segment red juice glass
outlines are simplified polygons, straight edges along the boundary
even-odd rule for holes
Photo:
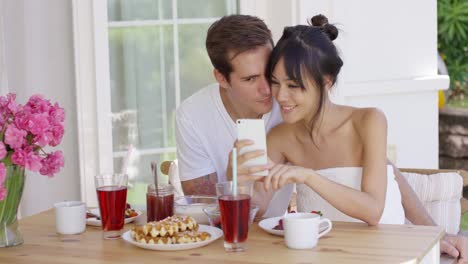
[[[157,192],[154,184],[149,184],[147,190],[147,222],[156,221],[162,220],[169,216],[173,216],[174,212],[174,197],[173,186],[168,184],[159,185]]]
[[[103,174],[95,177],[95,183],[99,205],[103,234],[103,239],[116,239],[121,237],[121,232],[124,225],[126,204],[128,176],[125,174]]]
[[[221,223],[224,235],[224,247],[226,251],[233,252],[244,251],[248,248],[246,242],[248,235],[249,225],[250,205],[253,188],[253,183],[246,183],[238,184],[237,189],[237,193],[233,193],[233,187],[232,182],[224,182],[216,184],[216,188],[221,218]]]

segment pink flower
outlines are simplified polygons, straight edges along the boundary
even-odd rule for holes
[[[63,137],[64,133],[64,129],[62,125],[57,125],[52,128],[52,138],[49,143],[52,146],[57,146],[61,141]]]
[[[63,108],[58,105],[58,103],[55,103],[53,107],[50,108],[49,115],[52,120],[51,119],[51,124],[53,119],[54,122],[60,123],[63,123],[65,119],[65,112]]]
[[[48,113],[51,107],[51,103],[47,100],[43,99],[42,95],[35,94],[37,95],[32,95],[26,104],[25,107],[26,108],[32,113]]]
[[[7,191],[5,187],[6,186],[0,186],[0,201],[4,200],[5,199],[7,195]]]
[[[52,153],[51,153],[45,158],[42,161],[42,167],[39,172],[43,175],[46,175],[50,177],[59,172],[60,170],[64,165],[64,160],[62,151],[56,151]]]
[[[12,93],[10,93],[5,96],[1,96],[0,99],[0,110],[1,108],[2,112],[6,112],[13,115],[20,110],[21,107],[16,103],[16,94]]]
[[[22,109],[22,105],[17,105],[15,101],[16,97],[16,95],[12,93],[11,93],[4,96],[0,96],[0,124],[3,128],[4,123],[10,120],[16,113]]]
[[[16,94],[9,94],[4,96],[0,96],[0,128],[4,128],[3,141],[0,141],[0,180],[0,186],[4,196],[6,192],[5,188],[1,186],[6,175],[5,164],[1,163],[6,157],[10,157],[12,163],[19,166],[32,171],[39,171],[41,174],[51,176],[58,172],[64,165],[63,153],[59,150],[48,155],[43,148],[47,146],[57,146],[61,142],[64,135],[65,110],[57,103],[52,104],[49,100],[44,99],[42,95],[32,95],[24,106],[16,103]],[[41,157],[44,153],[45,158]]]
[[[32,148],[33,147],[26,147],[23,149],[15,149],[15,151],[12,155],[11,158],[13,163],[26,168],[27,169],[33,171],[38,171],[40,170],[42,166],[41,161],[41,157],[34,152]]]
[[[37,144],[42,147],[44,147],[48,144],[50,143],[53,138],[53,136],[52,132],[45,132],[39,135],[36,135],[33,142]]]
[[[7,152],[5,146],[3,142],[0,142],[0,160],[2,160],[7,154]]]
[[[32,114],[27,117],[26,129],[32,133],[34,135],[40,135],[46,131],[49,127],[49,123],[47,114],[43,113],[38,113],[36,114]]]
[[[25,113],[27,112],[23,111],[18,113],[14,116],[14,119],[12,123],[14,123],[18,129],[24,130],[28,130],[28,126],[29,118],[30,113]]]
[[[5,134],[5,143],[9,145],[10,147],[14,149],[19,148],[25,143],[25,138],[27,134],[28,133],[24,130],[19,129],[13,124],[9,124],[7,128]]]
[[[4,182],[6,178],[6,169],[4,164],[2,163],[0,163],[0,186],[3,185]]]

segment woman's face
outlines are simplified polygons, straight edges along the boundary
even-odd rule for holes
[[[276,65],[273,71],[271,85],[273,95],[279,103],[281,110],[281,112],[284,122],[291,123],[295,123],[301,121],[309,122],[317,111],[320,98],[319,88],[315,87],[308,77],[304,82],[307,87],[302,88],[296,80],[292,80],[287,76],[283,58],[281,58]]]

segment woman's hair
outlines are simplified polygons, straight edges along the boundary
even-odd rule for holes
[[[335,46],[332,41],[338,37],[338,29],[333,25],[328,23],[328,19],[322,15],[316,15],[309,21],[309,25],[299,25],[285,28],[282,36],[272,51],[267,68],[267,77],[271,82],[273,70],[282,57],[288,78],[297,82],[304,91],[306,88],[305,83],[306,79],[312,81],[319,90],[320,97],[317,111],[310,122],[311,133],[323,109],[327,93],[325,85],[325,77],[330,78],[332,85],[336,83],[337,76],[343,64]]]

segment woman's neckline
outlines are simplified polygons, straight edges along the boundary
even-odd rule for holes
[[[336,169],[361,169],[361,171],[363,167],[361,166],[344,166],[342,167],[332,167],[320,169],[313,169],[316,171],[320,171]],[[387,167],[392,165],[388,164],[387,163]]]

